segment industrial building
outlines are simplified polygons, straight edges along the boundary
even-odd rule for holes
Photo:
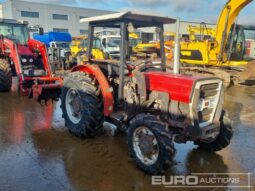
[[[84,24],[79,23],[80,19],[93,16],[101,15],[113,13],[114,12],[104,10],[100,10],[84,8],[70,7],[66,6],[49,4],[28,2],[26,1],[12,0],[8,0],[0,5],[0,17],[4,18],[28,21],[30,25],[39,25],[43,27],[46,32],[48,31],[65,32],[70,32],[73,36],[87,34],[87,23],[82,23]]]

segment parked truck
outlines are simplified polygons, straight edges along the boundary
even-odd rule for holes
[[[112,30],[104,30],[102,31],[97,31],[95,32],[101,41],[102,46],[103,50],[104,53],[109,54],[109,56],[113,59],[119,59],[120,57],[120,44],[121,36],[119,32],[120,31]],[[137,46],[137,44],[141,43],[141,40],[137,34],[133,32],[134,33],[130,33],[129,36],[130,41],[129,42],[129,46],[133,48]]]
[[[42,35],[38,34],[34,34],[34,39],[39,41],[43,43],[47,46],[48,49],[49,59],[52,66],[53,70],[57,69],[62,68],[66,69],[69,68],[71,54],[70,49],[70,43],[72,42],[72,38],[70,34],[71,33],[63,32],[49,32]]]

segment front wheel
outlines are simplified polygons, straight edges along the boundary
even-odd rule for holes
[[[0,59],[0,92],[9,92],[11,90],[12,82],[12,73],[10,65],[7,60],[3,59]]]
[[[226,147],[230,144],[231,139],[233,135],[233,131],[229,118],[226,116],[224,111],[223,110],[220,120],[220,131],[218,136],[213,140],[202,140],[202,139],[195,141],[195,144],[199,146],[201,148],[206,150],[216,152],[214,151],[219,151]]]
[[[174,144],[173,144],[171,135],[167,129],[164,123],[160,121],[153,115],[140,114],[130,121],[130,125],[128,131],[128,143],[131,156],[135,162],[138,167],[147,173],[152,174],[161,174],[165,172],[171,165],[172,159],[175,153]]]
[[[63,116],[66,125],[70,132],[75,135],[79,137],[90,137],[95,136],[98,131],[102,128],[104,119],[103,112],[103,104],[100,90],[99,85],[95,79],[87,74],[83,72],[72,72],[65,78],[64,83],[62,90],[61,101],[62,102],[61,107],[63,112]]]

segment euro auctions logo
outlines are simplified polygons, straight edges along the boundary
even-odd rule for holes
[[[172,176],[168,177],[164,176],[152,176],[152,185],[164,185],[166,187],[172,186],[170,187],[172,187],[180,185],[193,186],[198,185],[199,183],[199,178],[197,176],[193,176],[189,175],[191,176]]]
[[[218,188],[222,187],[233,188],[246,188],[248,189],[252,188],[251,183],[251,173],[192,173],[192,174],[185,176],[180,175],[172,176],[152,176],[151,179],[151,184],[154,185],[162,186],[167,187],[184,187],[211,188]]]

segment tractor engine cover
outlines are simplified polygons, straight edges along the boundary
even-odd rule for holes
[[[154,91],[165,92],[169,94],[169,96],[170,100],[174,100],[180,102],[186,103],[190,103],[191,98],[194,85],[197,81],[205,79],[209,79],[204,77],[186,76],[177,74],[173,74],[164,72],[145,72],[144,75],[145,75],[146,83],[146,87],[148,91]]]

